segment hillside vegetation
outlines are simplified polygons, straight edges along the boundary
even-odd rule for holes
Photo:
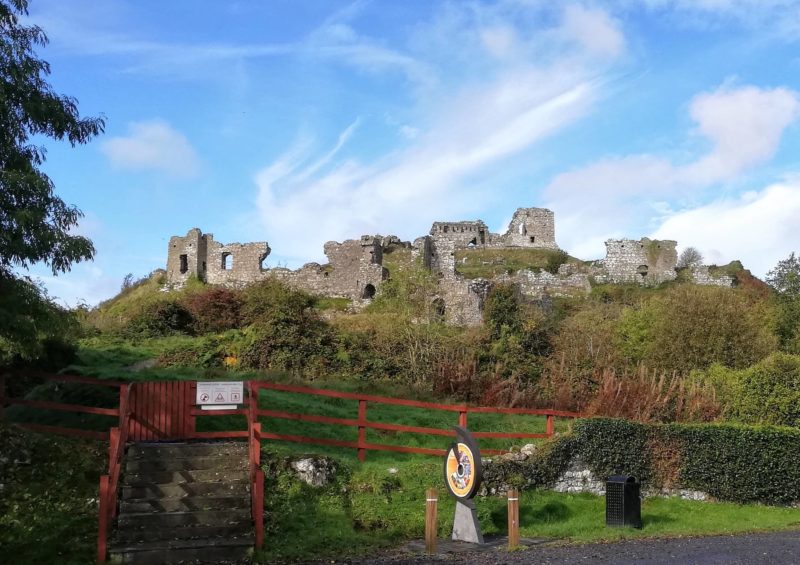
[[[769,366],[792,367],[800,353],[799,300],[776,291],[748,274],[737,261],[719,269],[736,276],[736,288],[700,286],[678,280],[653,288],[630,285],[596,285],[588,296],[525,301],[512,286],[496,284],[486,301],[483,326],[470,328],[446,326],[435,306],[436,277],[413,262],[409,249],[398,247],[384,254],[391,275],[370,305],[360,312],[351,312],[348,300],[314,297],[271,279],[238,290],[209,286],[192,279],[180,290],[164,291],[162,273],[134,282],[129,277],[119,295],[95,308],[76,311],[81,330],[75,369],[92,374],[120,370],[143,360],[172,375],[189,368],[211,377],[269,372],[305,382],[356,382],[408,389],[425,398],[439,397],[479,404],[558,408],[651,421],[712,421],[726,418],[747,423],[769,422],[796,425],[797,417],[789,407],[795,405],[796,377],[769,380],[774,371],[758,369]],[[512,250],[503,256],[495,250],[467,250],[459,253],[462,267],[512,270],[524,267],[557,270],[559,264],[575,260],[562,253],[544,250]]]

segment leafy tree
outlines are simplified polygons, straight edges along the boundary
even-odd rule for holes
[[[778,302],[778,310],[776,330],[781,342],[782,348],[793,353],[800,353],[800,259],[793,251],[788,258],[778,262],[775,268],[767,273],[766,282],[776,291]]]
[[[694,267],[701,265],[703,260],[702,254],[694,247],[687,247],[682,252],[679,257],[677,264],[677,267],[681,268]]]
[[[45,303],[39,308],[30,308],[20,311],[5,304],[12,295],[6,295],[0,315],[0,360],[14,351],[24,354],[30,351],[30,337],[46,329],[45,313],[53,306],[39,288],[14,274],[13,268],[26,268],[35,263],[42,263],[50,267],[54,274],[67,271],[74,262],[91,259],[95,250],[87,238],[70,232],[82,215],[78,209],[67,204],[55,194],[53,182],[39,169],[45,160],[46,148],[33,144],[31,137],[40,136],[67,141],[72,145],[83,144],[104,130],[104,118],[84,118],[79,116],[76,99],[55,93],[47,80],[50,70],[49,64],[35,56],[34,47],[47,45],[47,37],[40,27],[23,25],[19,19],[27,14],[28,0],[0,0],[0,285],[29,304],[36,299]]]
[[[511,284],[498,284],[492,288],[486,299],[484,310],[484,320],[490,332],[492,339],[497,339],[505,332],[518,333],[522,326],[522,321],[520,315],[520,305],[517,289]]]
[[[779,261],[775,268],[771,270],[767,273],[766,282],[771,286],[779,293],[790,298],[796,298],[800,297],[800,259],[793,251],[788,258],[783,260]]]

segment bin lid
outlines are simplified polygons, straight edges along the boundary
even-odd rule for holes
[[[607,482],[610,483],[636,483],[637,481],[634,476],[626,475],[617,475],[608,477]]]

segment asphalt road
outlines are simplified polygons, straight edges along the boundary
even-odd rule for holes
[[[749,565],[753,564],[784,565],[800,565],[800,530],[774,533],[688,538],[627,540],[613,543],[562,546],[538,545],[519,552],[508,552],[497,550],[438,555],[434,556],[402,554],[387,555],[345,562],[361,565],[376,565],[380,564],[405,565],[432,563],[446,564],[459,563],[482,565],[519,564],[541,565],[558,564],[603,564],[626,565],[640,564],[653,565],[665,564],[696,565]]]

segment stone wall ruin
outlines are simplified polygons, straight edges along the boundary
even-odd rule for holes
[[[167,282],[172,285],[182,285],[192,276],[207,283],[235,287],[240,287],[272,277],[316,295],[348,298],[357,303],[368,301],[374,297],[388,273],[382,265],[382,246],[380,237],[364,236],[358,240],[347,240],[341,243],[333,241],[325,243],[324,250],[329,262],[324,265],[309,262],[297,270],[265,267],[264,262],[272,250],[266,242],[238,243],[223,244],[215,241],[211,233],[204,234],[197,228],[192,228],[185,237],[173,236],[169,243],[167,267]]]
[[[676,242],[671,240],[629,239],[614,239],[606,241],[606,257],[600,261],[588,262],[573,261],[561,265],[557,273],[524,269],[512,274],[503,274],[490,279],[467,279],[456,271],[455,253],[461,250],[538,248],[557,251],[554,212],[541,208],[519,208],[515,212],[506,232],[502,234],[491,233],[483,220],[434,222],[429,233],[409,243],[394,236],[363,236],[359,239],[326,242],[324,249],[328,264],[308,263],[296,270],[265,267],[264,262],[272,250],[266,242],[221,244],[212,235],[193,227],[184,237],[175,236],[170,239],[167,262],[167,280],[170,285],[181,285],[192,276],[208,283],[237,287],[273,277],[318,296],[342,297],[352,300],[355,307],[365,306],[379,291],[381,284],[390,274],[383,266],[383,253],[400,248],[411,249],[412,258],[438,277],[438,290],[431,300],[435,311],[448,323],[458,325],[475,325],[481,322],[484,303],[493,285],[500,283],[513,284],[526,299],[539,300],[548,297],[586,295],[591,291],[591,282],[653,286],[675,279],[677,261]],[[725,275],[711,276],[706,266],[692,268],[690,279],[697,284],[734,285],[733,278]]]

